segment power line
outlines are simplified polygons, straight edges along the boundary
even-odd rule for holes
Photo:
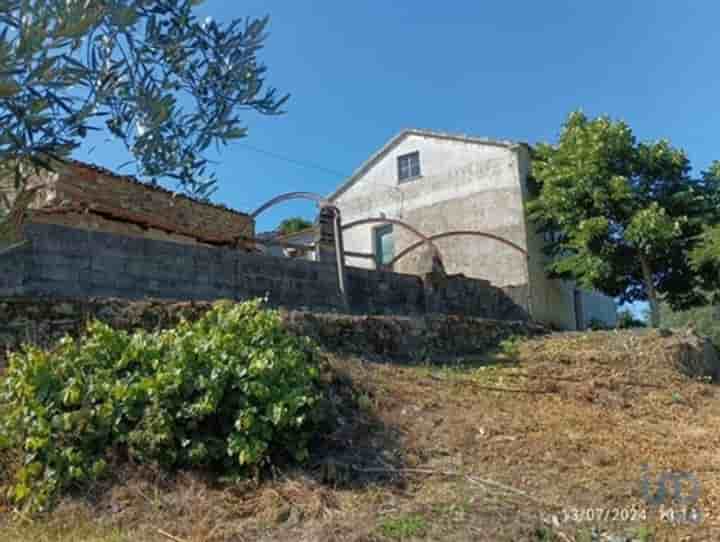
[[[344,179],[349,176],[347,174],[331,169],[309,162],[307,162],[284,156],[273,152],[262,149],[244,143],[237,145],[239,146],[258,153],[302,167],[311,169],[315,169]]]

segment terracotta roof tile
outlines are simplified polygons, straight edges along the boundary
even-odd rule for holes
[[[101,166],[74,159],[63,159],[61,162],[91,171],[120,180],[136,184],[152,190],[165,193],[175,198],[182,198],[198,204],[212,207],[243,216],[249,216],[249,214],[236,210],[225,205],[202,200],[198,198],[194,198],[184,194],[170,190],[156,184],[152,184],[142,181],[135,176],[127,175],[121,175]]]

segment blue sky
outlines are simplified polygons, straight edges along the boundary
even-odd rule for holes
[[[217,170],[222,184],[213,199],[247,212],[282,191],[304,190],[328,193],[389,138],[405,127],[418,127],[530,142],[553,141],[567,112],[580,108],[592,115],[606,113],[629,122],[640,139],[667,138],[686,150],[698,171],[720,156],[715,130],[720,124],[720,74],[718,70],[720,3],[710,0],[687,2],[656,0],[585,2],[558,0],[546,2],[453,1],[435,2],[366,0],[361,2],[317,1],[306,2],[206,0],[198,9],[199,13],[225,22],[237,17],[271,15],[270,36],[260,58],[268,65],[270,84],[292,95],[284,117],[248,115],[249,137],[224,149]],[[260,218],[258,230],[271,229],[283,218],[295,214],[314,216],[311,202],[282,206]],[[128,158],[115,147],[99,144],[91,154],[83,151],[77,155],[114,169]],[[306,168],[251,150],[248,146],[337,172]]]
[[[389,138],[404,127],[419,127],[532,142],[554,140],[566,113],[579,107],[591,115],[605,113],[628,121],[641,139],[667,137],[687,151],[698,170],[720,156],[715,128],[720,125],[720,73],[718,69],[720,4],[709,0],[694,1],[516,2],[451,1],[433,2],[242,1],[206,0],[197,11],[223,22],[237,17],[271,15],[270,35],[261,57],[269,67],[268,81],[292,96],[283,117],[248,115],[249,137],[224,149],[217,159],[221,186],[214,199],[246,211],[279,193],[298,189],[329,193],[341,180],[342,176],[296,165],[250,150],[249,146],[348,175]],[[128,158],[115,147],[96,142],[96,150],[77,154],[114,169]],[[312,203],[284,206],[262,218],[259,227],[266,230],[289,213],[313,214]]]

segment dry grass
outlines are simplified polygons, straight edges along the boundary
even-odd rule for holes
[[[556,335],[507,346],[503,352],[482,358],[461,360],[452,366],[378,364],[356,359],[331,357],[329,401],[339,424],[318,442],[309,467],[270,472],[264,480],[224,486],[197,474],[183,473],[171,478],[155,470],[125,467],[112,482],[88,495],[67,498],[50,516],[30,520],[8,510],[0,511],[0,539],[8,541],[167,541],[202,542],[255,540],[340,541],[425,540],[594,540],[591,529],[641,540],[720,540],[720,391],[717,386],[685,377],[677,368],[681,345],[677,338],[649,334],[597,333]],[[693,472],[702,486],[697,506],[704,514],[702,525],[664,523],[644,500],[642,488],[643,465],[647,465],[654,481],[665,470]],[[564,521],[563,508],[634,508],[648,512],[645,521]]]

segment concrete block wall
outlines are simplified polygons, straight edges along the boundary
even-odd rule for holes
[[[510,320],[529,320],[527,301],[527,288],[522,286],[518,287],[498,288],[491,285],[489,281],[470,279],[460,276],[446,278],[438,284],[431,285],[426,291],[427,307],[427,312],[434,313],[459,314],[468,314],[472,316]]]
[[[334,264],[282,259],[247,253],[232,249],[187,245],[44,224],[30,224],[25,229],[29,244],[11,253],[10,258],[3,258],[0,296],[119,297],[129,299],[155,298],[184,300],[239,299],[268,296],[271,304],[297,306],[337,307],[340,303],[337,292],[337,277]]]
[[[3,256],[0,260],[0,297],[24,297],[101,298],[193,300],[242,299],[267,296],[270,305],[317,310],[347,311],[339,294],[337,269],[334,260],[317,262],[300,259],[279,258],[224,248],[197,246],[90,231],[46,224],[29,224],[25,229],[28,244]],[[349,267],[345,270],[350,312],[362,314],[415,314],[428,312],[520,320],[527,319],[527,310],[522,296],[494,287],[487,282],[463,277],[450,277],[441,284],[428,285],[421,277],[385,271],[376,271]]]
[[[426,293],[421,277],[385,271],[376,271],[352,267],[347,267],[346,272],[349,304],[355,312],[369,314],[393,314],[421,313],[426,311],[425,298]]]
[[[26,274],[26,265],[29,260],[26,256],[25,251],[17,250],[13,250],[8,252],[3,252],[0,256],[0,291],[9,296],[23,295],[23,285]],[[0,248],[0,251],[4,249]]]

